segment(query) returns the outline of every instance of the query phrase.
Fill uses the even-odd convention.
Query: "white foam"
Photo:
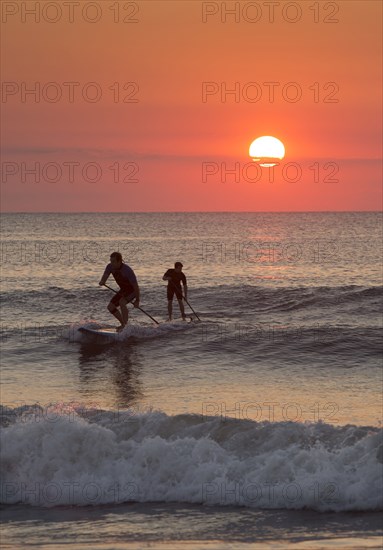
[[[168,416],[158,412],[136,415],[128,413],[85,410],[50,413],[48,418],[38,408],[8,411],[10,424],[1,431],[1,502],[10,504],[20,502],[42,506],[103,504],[131,501],[170,501],[222,505],[233,505],[263,508],[308,508],[321,511],[373,510],[382,508],[382,454],[381,429],[351,426],[337,427],[324,424],[266,423],[230,419],[223,422],[218,418],[205,418],[195,415]]]

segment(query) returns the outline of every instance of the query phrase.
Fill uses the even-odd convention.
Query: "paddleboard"
[[[102,328],[104,327],[96,328],[84,327],[80,327],[78,330],[88,336],[92,336],[95,338],[105,339],[111,341],[118,340],[119,338],[120,332],[117,332],[115,328]]]
[[[78,331],[85,336],[86,336],[89,343],[93,343],[98,342],[102,344],[116,342],[125,340],[130,336],[142,336],[142,331],[149,337],[154,335],[153,329],[160,329],[160,327],[173,326],[178,327],[195,322],[195,320],[191,317],[184,320],[178,319],[170,321],[166,321],[159,324],[148,327],[149,326],[141,326],[132,325],[132,330],[130,330],[130,325],[127,333],[125,329],[117,333],[116,328],[107,327],[103,327],[94,323],[93,326],[83,326],[78,328]]]

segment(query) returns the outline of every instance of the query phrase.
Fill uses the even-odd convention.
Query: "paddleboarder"
[[[123,260],[121,253],[117,252],[113,252],[110,257],[110,262],[106,267],[103,275],[99,283],[100,286],[104,286],[108,278],[112,274],[120,289],[111,300],[107,307],[108,311],[119,321],[121,326],[117,328],[117,332],[121,330],[127,325],[129,315],[127,305],[131,301],[135,308],[139,307],[140,299],[140,292],[135,273]],[[120,308],[121,312],[117,309]]]
[[[182,272],[183,264],[180,262],[175,262],[174,269],[168,269],[164,275],[162,280],[168,281],[167,291],[168,309],[168,320],[172,320],[172,310],[173,298],[175,294],[180,308],[181,315],[183,320],[186,320],[183,301],[183,295],[187,300],[187,282],[185,274]],[[183,291],[182,293],[181,282],[183,286]]]

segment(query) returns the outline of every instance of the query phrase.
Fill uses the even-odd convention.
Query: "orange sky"
[[[275,2],[272,23],[269,2],[125,1],[20,2],[2,1],[2,210],[7,211],[227,211],[375,210],[381,207],[381,108],[381,3],[377,1],[299,2]],[[274,135],[285,143],[286,158],[275,170],[273,182],[267,170],[254,182],[247,150],[252,140],[262,135]],[[204,81],[219,92],[203,97]],[[41,86],[35,95],[21,93],[30,88]],[[224,95],[224,89],[237,89],[237,95]],[[273,102],[270,97],[271,82],[276,83]],[[295,90],[302,94],[298,101],[291,102]],[[99,101],[90,101],[97,89],[101,96]],[[202,177],[207,166],[216,173]],[[71,102],[68,82],[72,83],[73,98]],[[301,174],[296,182],[292,172]],[[224,12],[237,9],[236,15]],[[257,92],[259,101],[251,101]]]

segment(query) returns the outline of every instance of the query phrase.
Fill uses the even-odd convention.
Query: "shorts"
[[[168,301],[174,300],[173,299],[174,293],[179,301],[180,300],[182,299],[182,292],[181,288],[175,287],[168,287],[167,290],[167,297]]]
[[[127,302],[131,302],[136,296],[135,292],[126,291],[122,289],[120,289],[111,300],[110,303],[111,303],[117,307],[119,307],[119,303],[121,298],[126,298]]]

